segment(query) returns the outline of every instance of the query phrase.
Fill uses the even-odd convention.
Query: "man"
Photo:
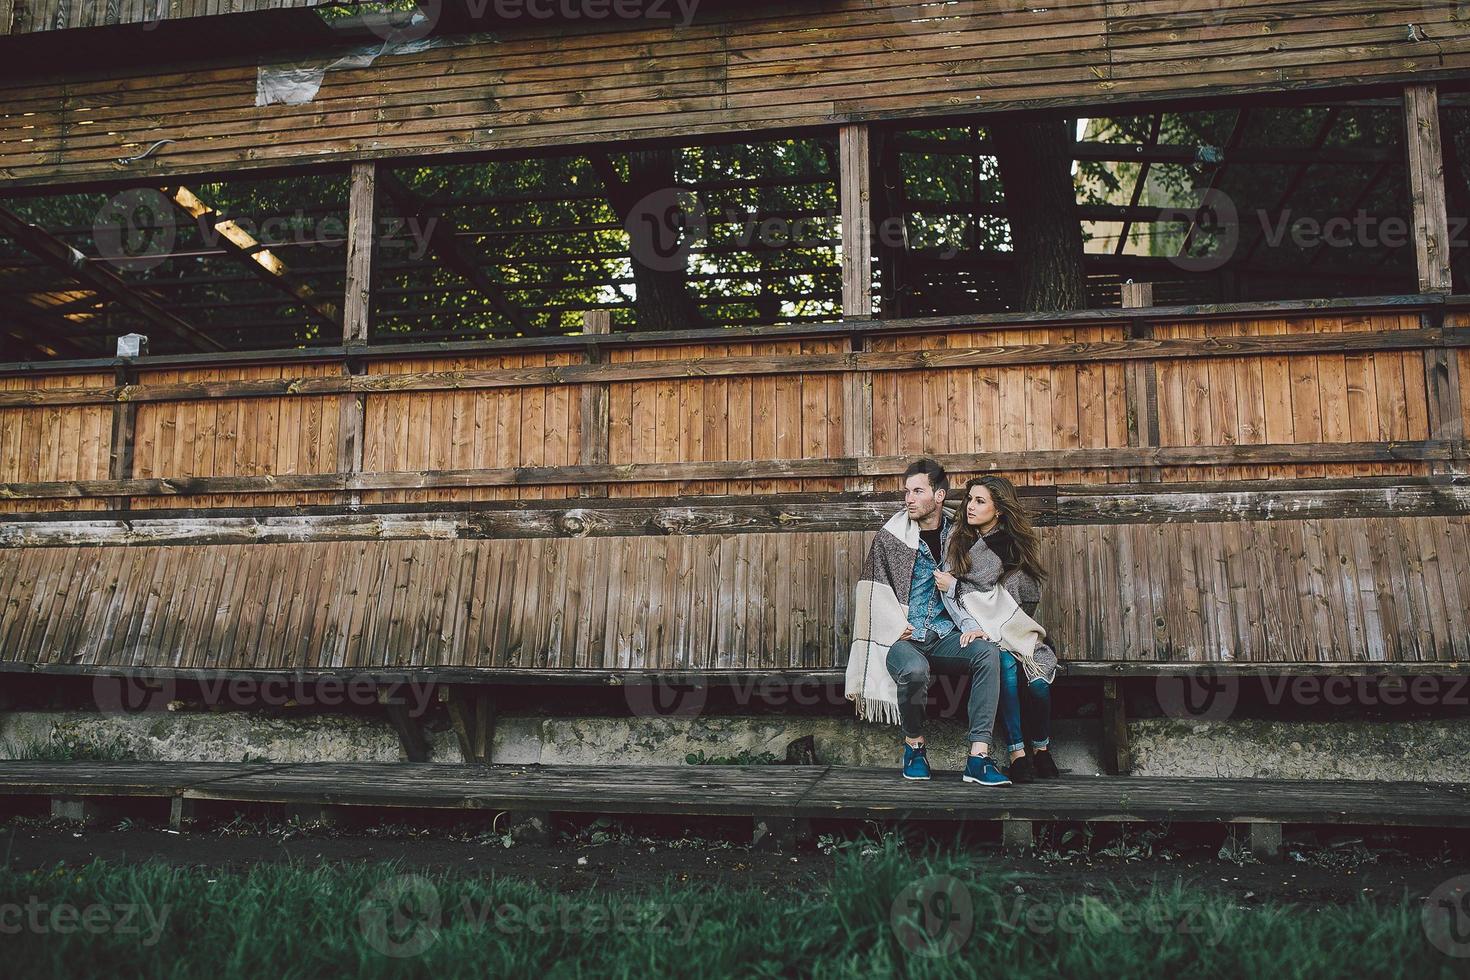
[[[926,780],[931,777],[923,733],[928,690],[933,672],[967,674],[971,679],[968,709],[970,749],[963,780],[982,786],[1011,785],[988,754],[999,693],[999,646],[985,637],[978,624],[959,607],[950,604],[962,621],[956,623],[942,596],[953,591],[953,578],[942,571],[944,551],[952,524],[942,505],[950,483],[942,466],[930,458],[914,462],[904,473],[905,509],[887,522],[874,541],[857,590],[854,640],[847,669],[846,697],[855,701],[861,718],[899,722],[905,735],[902,774],[909,780]]]

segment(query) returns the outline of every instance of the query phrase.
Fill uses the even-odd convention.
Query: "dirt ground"
[[[1339,904],[1363,897],[1386,901],[1422,897],[1448,878],[1470,872],[1470,847],[1456,836],[1431,833],[1352,833],[1333,828],[1289,828],[1282,862],[1263,864],[1248,858],[1219,827],[1133,829],[1125,836],[1086,838],[1082,827],[1045,827],[1033,854],[1006,856],[982,828],[913,828],[815,824],[812,838],[788,853],[750,847],[742,825],[673,826],[641,819],[556,824],[549,840],[517,839],[502,824],[388,824],[364,820],[347,827],[287,822],[271,816],[221,818],[182,833],[172,833],[156,822],[129,819],[85,829],[37,815],[0,817],[0,852],[11,868],[23,870],[80,865],[99,859],[117,863],[157,860],[173,865],[239,870],[264,862],[327,863],[398,862],[408,869],[519,877],[562,891],[635,891],[669,882],[771,890],[810,887],[830,876],[837,852],[864,846],[880,833],[898,833],[911,850],[930,845],[963,849],[999,874],[1015,874],[1032,889],[1066,894],[1175,881],[1230,896],[1244,906],[1271,901],[1312,906]]]

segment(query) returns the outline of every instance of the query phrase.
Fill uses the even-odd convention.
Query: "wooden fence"
[[[871,532],[897,505],[900,472],[916,454],[938,454],[958,477],[991,470],[1013,475],[1041,514],[1052,573],[1042,614],[1071,656],[1090,660],[1441,661],[1470,659],[1469,489],[1463,481],[1470,334],[1455,303],[1435,296],[1261,309],[1104,311],[1065,321],[1009,316],[656,336],[590,334],[457,350],[163,359],[102,367],[32,366],[0,380],[0,611],[0,657],[50,665],[221,667],[831,668],[845,659],[853,584]]]

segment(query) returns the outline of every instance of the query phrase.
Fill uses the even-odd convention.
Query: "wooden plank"
[[[579,442],[578,463],[585,465],[600,465],[610,462],[610,417],[609,410],[610,386],[605,384],[585,384],[580,387]],[[588,311],[584,318],[584,333],[591,335],[609,334],[611,327],[611,314],[607,311]],[[607,487],[594,485],[581,487],[578,495],[590,497],[607,497]],[[602,356],[599,350],[591,347],[585,356],[588,364],[598,363]]]
[[[838,185],[841,215],[842,311],[846,319],[863,319],[871,317],[873,308],[872,255],[872,158],[869,129],[866,124],[857,123],[838,126]]]
[[[1420,292],[1449,292],[1452,287],[1448,223],[1444,179],[1444,157],[1441,138],[1437,90],[1434,85],[1412,84],[1405,86],[1403,96],[1409,187],[1416,261]]]

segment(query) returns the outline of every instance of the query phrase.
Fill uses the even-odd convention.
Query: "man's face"
[[[944,490],[933,490],[926,475],[921,473],[909,477],[905,482],[905,501],[908,517],[915,521],[923,521],[934,515],[942,505],[945,494]]]

